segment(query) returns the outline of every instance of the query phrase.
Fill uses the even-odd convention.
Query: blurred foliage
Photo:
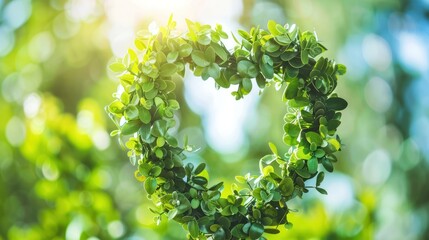
[[[134,12],[159,8],[152,1],[49,0],[43,1],[17,0],[0,0],[0,110],[2,114],[0,121],[0,239],[179,239],[184,235],[181,226],[163,220],[160,226],[156,226],[141,184],[135,181],[127,157],[112,141],[107,132],[114,128],[106,121],[104,110],[117,83],[109,80],[109,72],[106,68],[113,53],[120,52],[117,47],[130,32],[138,32],[140,24],[146,26],[156,16],[169,16],[164,10],[141,13]],[[421,30],[429,27],[427,1],[412,0],[408,1],[369,0],[363,1],[316,1],[242,0],[243,8],[230,9],[223,6],[232,2],[220,1],[214,9],[208,2],[184,1],[181,5],[198,6],[202,11],[176,10],[187,17],[203,22],[211,16],[226,26],[226,20],[217,16],[233,10],[237,12],[233,24],[240,18],[243,26],[264,25],[270,18],[280,22],[296,23],[304,29],[317,29],[320,41],[329,49],[328,56],[348,66],[346,81],[339,88],[340,95],[346,96],[351,106],[344,112],[343,123],[339,130],[346,145],[340,157],[345,160],[337,164],[339,173],[327,176],[325,180],[329,196],[309,195],[294,204],[294,208],[303,210],[290,215],[290,221],[295,223],[293,230],[284,230],[276,239],[398,239],[429,239],[429,210],[426,180],[428,173],[429,147],[427,143],[429,125],[427,89],[429,75],[428,32]],[[181,105],[179,135],[188,134],[202,150],[188,157],[195,165],[205,160],[215,181],[229,182],[235,176],[255,169],[257,158],[269,152],[266,142],[281,143],[282,133],[275,126],[280,126],[285,111],[273,107],[273,102],[280,97],[274,91],[263,94],[252,109],[244,135],[245,143],[240,154],[223,154],[208,143],[205,120],[192,111],[192,105],[184,94],[182,82],[177,82],[179,101]],[[138,8],[137,2],[141,2],[144,8]],[[118,15],[122,10],[126,15]]]

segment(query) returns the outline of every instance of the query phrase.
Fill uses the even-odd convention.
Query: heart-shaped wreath
[[[142,32],[135,40],[136,51],[130,49],[124,58],[110,65],[110,69],[120,74],[119,79],[123,90],[114,94],[115,99],[106,109],[118,128],[111,135],[130,136],[125,145],[132,163],[138,166],[135,175],[138,180],[143,181],[145,190],[156,205],[156,210],[151,209],[158,217],[159,222],[163,215],[180,223],[189,232],[188,239],[265,239],[262,233],[276,234],[278,225],[284,224],[287,229],[292,226],[287,217],[289,212],[288,201],[314,188],[322,194],[328,194],[320,185],[324,178],[324,172],[319,169],[320,163],[328,173],[333,171],[333,162],[338,161],[334,154],[341,149],[341,142],[336,133],[341,117],[340,110],[347,108],[347,102],[333,93],[337,83],[337,75],[345,74],[345,66],[323,57],[315,58],[327,49],[319,42],[315,33],[299,31],[295,25],[280,25],[273,21],[268,21],[268,31],[255,27],[248,32],[239,30],[240,40],[233,36],[237,44],[231,52],[220,40],[228,37],[219,24],[215,28],[187,20],[188,30],[186,36],[178,35],[175,29],[176,23],[170,18],[167,27],[161,27],[157,33]],[[205,79],[214,78],[216,87],[228,88],[232,85],[238,85],[237,90],[231,93],[236,99],[240,99],[251,91],[254,81],[262,89],[274,83],[278,90],[284,85],[283,101],[289,111],[284,117],[284,143],[289,146],[287,154],[279,155],[275,144],[269,143],[272,154],[260,158],[260,175],[237,176],[236,181],[244,186],[227,196],[222,196],[223,182],[208,186],[208,179],[201,174],[206,166],[205,162],[195,166],[190,163],[185,164],[187,145],[179,146],[176,138],[168,132],[175,125],[174,112],[180,108],[173,91],[175,87],[172,77],[184,77],[186,64],[195,75]],[[316,176],[316,186],[308,186],[304,183]]]

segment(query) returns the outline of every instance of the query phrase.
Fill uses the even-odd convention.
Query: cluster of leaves
[[[289,229],[292,225],[286,218],[290,211],[287,202],[297,196],[301,197],[311,187],[323,194],[328,194],[320,185],[324,178],[324,172],[320,171],[319,163],[329,172],[333,171],[333,162],[337,161],[334,153],[341,149],[341,143],[336,131],[342,114],[337,111],[345,109],[348,102],[332,93],[337,83],[337,76],[345,73],[345,67],[323,57],[314,59],[326,49],[318,40],[314,33],[306,32],[301,33],[294,25],[286,27],[269,20],[268,30],[253,28],[248,32],[239,30],[240,40],[233,36],[237,43],[236,47],[230,52],[220,40],[228,37],[219,24],[215,28],[187,20],[188,32],[185,37],[175,33],[175,22],[171,20],[155,34],[142,33],[135,41],[137,52],[130,50],[124,58],[109,67],[120,74],[120,83],[124,91],[115,94],[116,99],[106,108],[118,128],[111,134],[132,135],[126,144],[131,161],[139,166],[135,176],[144,183],[145,190],[159,208],[151,211],[158,215],[158,221],[164,215],[181,223],[189,232],[188,239],[264,239],[263,233],[276,234],[278,225],[284,224]],[[254,82],[262,89],[274,83],[278,90],[284,86],[283,100],[289,112],[284,117],[284,143],[289,146],[288,152],[281,157],[275,144],[269,143],[272,153],[261,158],[260,163],[261,175],[236,176],[236,180],[245,186],[224,197],[221,193],[223,182],[209,186],[204,163],[197,165],[184,163],[186,146],[180,147],[176,138],[168,132],[175,125],[174,112],[180,108],[173,92],[175,85],[173,79],[185,75],[185,65],[203,79],[214,78],[217,87],[228,88],[232,85],[237,85],[237,89],[232,93],[238,100],[251,91]],[[316,186],[306,186],[305,181],[317,177]]]

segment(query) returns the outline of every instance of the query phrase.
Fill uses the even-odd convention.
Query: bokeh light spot
[[[109,233],[112,237],[116,239],[116,238],[120,238],[125,232],[125,228],[124,224],[120,221],[112,221],[114,222],[110,222],[107,227]]]
[[[15,29],[16,29],[23,25],[28,19],[31,15],[32,10],[31,1],[29,0],[15,0],[11,1],[5,6],[3,16],[3,20],[11,27]]]
[[[391,64],[392,60],[392,54],[389,45],[385,39],[377,35],[373,34],[369,34],[364,38],[362,46],[362,51],[364,58],[369,65],[376,70],[381,72],[386,70]]]
[[[55,46],[55,42],[53,37],[51,33],[49,32],[42,32],[37,34],[30,40],[28,51],[30,57],[35,61],[38,62],[43,62],[49,59],[49,58],[52,54],[54,52]]]
[[[19,146],[24,142],[26,135],[26,130],[25,126],[23,122],[20,118],[16,117],[12,117],[7,124],[6,129],[6,136],[9,143],[14,146]]]
[[[405,67],[412,72],[416,71],[422,73],[428,72],[429,66],[429,58],[428,54],[427,54],[429,50],[423,40],[417,35],[412,33],[407,32],[403,32],[398,35],[399,47],[399,53],[400,57],[399,59]]]
[[[33,93],[31,94],[25,98],[23,106],[24,108],[24,112],[26,116],[26,117],[31,118],[35,117],[38,113],[42,103],[41,97],[37,94],[35,93]]]
[[[377,185],[381,185],[385,183],[389,177],[391,172],[391,160],[388,152],[383,149],[377,149],[369,154],[364,161],[362,168],[362,175],[365,176],[364,180],[370,184]]]
[[[393,96],[392,91],[388,83],[384,79],[377,77],[372,77],[366,85],[364,90],[365,94],[365,99],[369,106],[375,111],[380,113],[384,113],[389,109],[391,105],[393,100]]]
[[[0,57],[5,56],[13,49],[15,42],[15,36],[13,31],[14,30],[7,26],[1,26],[0,24]]]

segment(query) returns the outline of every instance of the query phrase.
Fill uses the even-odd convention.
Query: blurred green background
[[[429,161],[429,7],[429,0],[356,0],[245,0],[241,1],[163,0],[0,0],[0,239],[184,239],[184,232],[179,224],[163,222],[159,227],[154,224],[153,215],[147,208],[154,204],[147,200],[142,185],[133,177],[134,171],[125,153],[109,134],[113,127],[103,109],[111,100],[118,83],[106,66],[117,57],[121,57],[133,43],[134,34],[152,23],[164,25],[172,12],[180,29],[184,29],[186,18],[210,24],[221,23],[228,32],[259,25],[264,26],[270,18],[283,23],[296,23],[304,30],[316,30],[320,39],[329,50],[326,55],[348,66],[348,74],[340,80],[337,92],[349,101],[339,132],[346,146],[339,156],[335,173],[326,175],[324,186],[330,194],[326,196],[311,192],[291,205],[299,211],[289,216],[295,227],[267,239],[429,239],[429,193],[428,189]],[[189,156],[190,161],[208,163],[212,179],[232,183],[233,176],[257,170],[258,158],[269,152],[268,140],[281,145],[283,107],[278,93],[271,89],[259,97],[257,91],[237,103],[227,91],[216,91],[212,80],[204,82],[189,75],[179,86],[177,94],[183,106],[177,116],[180,126],[176,131],[178,136],[189,135],[191,143],[201,148],[198,152]]]

